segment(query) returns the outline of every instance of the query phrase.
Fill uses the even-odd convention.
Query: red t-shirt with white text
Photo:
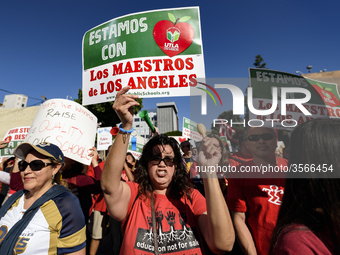
[[[204,197],[196,190],[192,189],[191,196],[191,202],[185,195],[179,200],[170,198],[165,195],[155,194],[155,209],[158,238],[159,254],[181,255],[186,254],[202,254],[200,246],[202,246],[198,232],[198,219],[206,210],[206,202]],[[151,215],[151,208],[149,200],[145,201],[141,196],[137,197],[139,184],[132,182],[127,182],[131,191],[131,196],[128,208],[128,213],[126,219],[122,221],[123,240],[120,252],[120,254],[149,254],[153,254],[154,246]]]

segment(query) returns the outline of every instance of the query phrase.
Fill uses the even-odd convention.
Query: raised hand
[[[217,166],[222,157],[221,151],[222,151],[220,147],[219,146],[217,139],[212,137],[205,137],[202,141],[202,142],[198,156],[198,165],[204,167],[209,167],[213,168]]]
[[[132,106],[138,106],[139,104],[135,99],[139,98],[137,97],[139,96],[131,95],[127,95],[126,93],[131,89],[127,86],[125,87],[124,87],[117,93],[115,102],[114,103],[112,107],[116,112],[122,122],[122,127],[125,129],[131,129],[133,121],[133,111]]]
[[[97,147],[93,147],[90,149],[91,151],[89,154],[90,157],[92,157],[91,162],[94,168],[95,167],[98,165],[97,157],[98,159],[98,152],[96,148]]]

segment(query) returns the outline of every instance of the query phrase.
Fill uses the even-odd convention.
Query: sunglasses
[[[151,157],[150,163],[153,165],[158,165],[162,162],[160,161],[164,161],[165,165],[168,166],[172,166],[174,165],[176,161],[175,158],[171,157],[159,158],[161,157],[153,157],[152,159]]]
[[[132,168],[134,165],[130,163],[126,160],[125,161],[126,163],[129,168]]]
[[[269,133],[265,133],[260,135],[254,135],[256,134],[248,136],[247,140],[248,139],[250,141],[259,141],[260,139],[260,138],[265,141],[268,141],[273,139],[274,137],[274,135]]]
[[[51,165],[55,165],[52,163],[46,163],[41,160],[34,160],[29,163],[23,160],[18,163],[18,167],[20,171],[26,171],[24,170],[28,167],[26,166],[30,166],[30,169],[33,171],[38,171],[45,167]]]

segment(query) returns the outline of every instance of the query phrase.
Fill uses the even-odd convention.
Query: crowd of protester
[[[338,168],[340,161],[338,154],[340,131],[340,119],[315,119],[299,125],[291,134],[289,146],[285,148],[283,158],[276,157],[277,137],[274,129],[262,127],[247,128],[239,141],[239,151],[230,154],[218,135],[207,135],[195,148],[188,140],[178,144],[176,140],[163,134],[155,134],[144,147],[141,157],[137,160],[127,150],[133,122],[132,106],[137,104],[135,96],[126,94],[128,87],[118,93],[113,107],[122,122],[115,140],[106,153],[106,158],[100,159],[96,147],[91,148],[91,165],[87,166],[64,156],[58,147],[49,143],[32,144],[22,143],[15,149],[14,157],[2,159],[0,166],[0,204],[0,254],[156,254],[340,254],[340,182]],[[245,172],[241,169],[262,169],[265,166],[289,171],[267,171],[263,174]],[[211,165],[220,170],[225,166],[235,166],[235,172],[221,172],[211,171]],[[1,141],[0,148],[6,147],[6,143]],[[293,171],[301,165],[303,171]]]

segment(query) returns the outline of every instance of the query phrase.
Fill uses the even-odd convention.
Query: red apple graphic
[[[335,107],[340,105],[340,103],[337,97],[332,93],[330,88],[324,88],[319,84],[317,82],[317,85],[312,85],[313,87],[324,102],[328,105],[332,107]]]
[[[192,17],[187,16],[180,18],[175,19],[174,15],[168,12],[169,20],[162,20],[156,23],[154,27],[153,34],[155,40],[157,44],[164,53],[170,57],[172,57],[181,53],[188,48],[191,44],[194,38],[194,30],[191,25],[185,22]]]
[[[186,141],[186,138],[179,138],[179,141],[180,143]]]
[[[9,136],[7,137],[3,140],[7,143],[8,143],[12,140],[12,136]]]

